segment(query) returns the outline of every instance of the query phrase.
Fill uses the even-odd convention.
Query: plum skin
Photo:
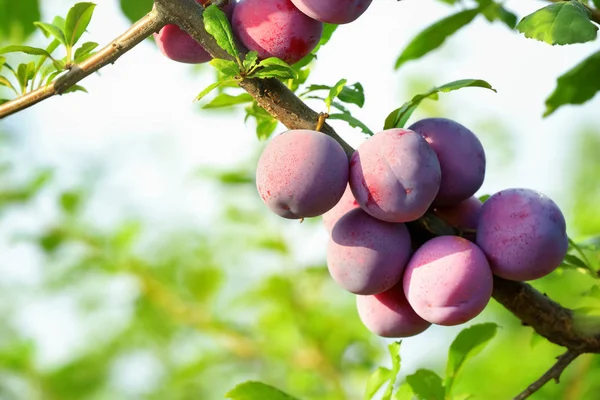
[[[481,143],[474,133],[464,126],[454,121],[444,118],[427,118],[414,123],[408,128],[422,135],[434,150],[439,160],[441,168],[442,177],[439,191],[433,203],[437,206],[450,206],[465,200],[476,193],[484,182],[486,163],[485,153]]]
[[[177,62],[195,64],[204,63],[210,61],[212,57],[196,40],[178,26],[174,24],[167,24],[158,33],[154,33],[154,37],[161,53],[170,59]],[[236,2],[232,1],[223,9],[230,19]],[[196,0],[196,2],[203,5],[208,0]]]
[[[413,336],[421,333],[431,326],[430,322],[426,321],[417,315],[408,302],[404,294],[402,286],[402,281],[390,289],[379,294],[367,296],[360,295],[356,296],[356,303],[359,316],[365,327],[378,336],[390,338],[401,338]]]
[[[403,278],[403,289],[409,303],[420,317],[432,323],[447,326],[462,324],[476,317],[486,306],[491,298],[493,287],[493,276],[487,260],[482,250],[475,244],[463,238],[456,236],[440,236],[427,242],[419,248],[411,258],[406,268]]]
[[[437,207],[433,210],[436,215],[452,226],[461,230],[476,230],[483,203],[477,198],[477,197],[473,196],[455,205],[446,207]]]
[[[335,282],[344,289],[355,294],[368,295],[377,294],[389,289],[401,280],[402,274],[411,252],[411,240],[408,230],[405,225],[385,222],[372,217],[359,207],[348,212],[337,221],[330,236],[327,251],[327,264],[330,274]]]
[[[356,208],[360,207],[358,203],[354,197],[352,193],[349,185],[347,185],[346,189],[342,196],[340,200],[333,208],[322,215],[323,222],[328,232],[331,233],[336,222],[344,215],[348,212]]]
[[[373,0],[291,0],[296,7],[305,14],[314,19],[322,22],[334,24],[346,24],[354,21],[364,13],[371,4]]]
[[[317,46],[323,31],[323,23],[306,16],[295,7],[290,0],[240,0],[235,7],[232,19],[232,24],[235,34],[249,50],[257,51],[260,58],[277,57],[291,64],[298,61],[310,53]]]
[[[528,189],[514,188],[500,191],[489,198],[483,205],[477,229],[477,243],[487,256],[494,274],[509,280],[526,281],[540,278],[552,272],[561,264],[568,250],[568,237],[566,233],[566,223],[563,215],[558,206],[548,197],[534,190]]]
[[[434,151],[420,135],[410,130],[402,129],[389,129],[378,133],[361,144],[351,157],[350,166],[350,185],[355,198],[363,209],[376,218],[390,222],[404,222],[413,221],[421,217],[431,205],[439,189],[441,174],[440,165]]]
[[[308,130],[290,130],[273,138],[266,146],[259,159],[256,172],[256,182],[258,191],[265,204],[275,213],[285,218],[296,219],[319,216],[328,211],[339,202],[348,183],[348,158],[340,144],[332,138],[320,132]]]

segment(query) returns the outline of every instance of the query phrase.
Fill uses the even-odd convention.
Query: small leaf
[[[273,118],[262,118],[257,120],[257,125],[256,130],[257,138],[262,141],[268,139],[272,135],[276,128],[278,124],[277,120]]]
[[[406,381],[411,387],[417,397],[423,400],[444,400],[444,389],[442,385],[442,379],[433,371],[425,369],[419,369],[414,374],[406,376]]]
[[[390,400],[393,393],[393,389],[399,372],[401,367],[401,359],[400,354],[401,342],[400,341],[396,342],[392,342],[388,347],[388,350],[392,360],[392,368],[388,385],[385,392],[380,400]]]
[[[468,87],[476,87],[485,88],[496,92],[488,82],[476,79],[464,79],[451,82],[432,89],[426,93],[414,96],[411,100],[389,114],[385,121],[384,129],[399,128],[403,128],[412,114],[424,99],[437,99],[437,95],[440,91],[445,93]]]
[[[354,104],[361,108],[364,106],[365,98],[364,94],[364,90],[361,84],[358,82],[351,85],[345,86],[339,94],[338,97],[341,101],[345,103]]]
[[[273,77],[281,79],[294,79],[298,78],[297,72],[288,64],[282,60],[275,57],[271,57],[261,61],[258,65],[261,69],[258,70],[253,74],[249,77],[265,79],[266,78]]]
[[[66,46],[67,44],[66,39],[64,33],[61,28],[53,24],[46,23],[42,22],[35,22],[34,24],[47,36],[51,35],[57,39],[61,43]]]
[[[562,45],[587,42],[596,39],[598,27],[590,21],[590,12],[580,3],[576,1],[565,1],[546,6],[523,18],[517,26],[517,30],[522,33],[528,38],[535,39],[553,45]]]
[[[62,193],[59,199],[59,202],[62,209],[66,214],[72,215],[76,214],[79,210],[82,203],[82,193],[77,191],[68,191]]]
[[[248,381],[237,386],[225,395],[226,398],[234,400],[297,400],[296,398],[276,388],[260,382],[252,381]]]
[[[234,37],[227,17],[224,12],[214,5],[211,5],[205,9],[203,14],[204,20],[204,25],[207,32],[214,37],[218,45],[230,55],[239,61],[239,53],[235,43]]]
[[[327,108],[327,112],[331,111],[330,110],[332,101],[340,94],[347,82],[347,80],[345,79],[341,79],[331,88],[325,100],[325,104]]]
[[[576,256],[574,255],[568,254],[566,255],[565,256],[564,261],[569,264],[577,267],[581,267],[586,269],[590,268],[585,264],[586,263]]]
[[[466,361],[479,353],[484,347],[496,334],[498,327],[495,323],[485,323],[472,326],[461,331],[453,342],[450,347],[446,369],[446,381],[445,379],[446,394],[450,395],[455,380],[461,369]]]
[[[554,91],[545,102],[546,106],[544,117],[551,115],[560,107],[567,104],[581,104],[593,98],[600,89],[600,79],[598,79],[598,71],[600,71],[600,52],[596,52],[573,68],[558,78],[556,87]]]
[[[13,85],[6,77],[0,76],[0,86],[4,86],[12,90],[18,95],[19,93]]]
[[[32,55],[39,55],[51,58],[50,54],[46,50],[39,48],[29,46],[17,45],[12,45],[0,48],[0,54],[4,54],[16,52],[20,52]]]
[[[390,380],[392,372],[390,369],[383,367],[378,367],[375,371],[369,378],[367,382],[364,398],[364,400],[369,400],[373,399],[376,394],[383,385]]]
[[[69,93],[71,93],[79,91],[87,93],[89,92],[82,86],[78,85],[75,85],[63,92],[64,94]]]
[[[218,95],[208,103],[201,108],[208,109],[228,107],[235,105],[251,102],[253,101],[253,97],[246,93],[241,94],[237,96],[233,96],[225,93],[222,93]]]
[[[213,58],[209,63],[218,70],[222,74],[224,79],[239,77],[240,75],[240,70],[239,66],[236,62],[217,58]]]
[[[85,31],[90,22],[96,5],[93,3],[88,3],[82,2],[74,5],[69,11],[65,23],[64,33],[67,41],[67,46],[74,46]]]
[[[400,385],[394,396],[394,400],[413,400],[414,396],[414,393],[410,385],[406,382],[404,382],[404,383]]]
[[[348,123],[351,127],[355,128],[357,127],[361,129],[363,133],[365,133],[371,136],[375,134],[365,125],[365,124],[348,113],[336,113],[332,114],[329,114],[329,119],[336,120],[342,120]]]
[[[11,100],[5,99],[0,98],[0,105],[1,105],[10,101]]]
[[[98,43],[92,42],[85,42],[75,51],[74,56],[75,63],[79,63],[87,59],[90,54],[98,45]]]
[[[417,59],[442,45],[447,38],[472,21],[479,12],[479,9],[469,9],[450,16],[443,19],[430,26],[418,34],[408,45],[396,61],[395,66],[396,70],[407,61]]]
[[[218,81],[213,83],[206,88],[202,91],[196,96],[195,101],[199,101],[200,100],[213,90],[220,86],[225,85],[227,85],[233,82],[238,82],[235,80],[228,80],[224,81]]]
[[[258,58],[258,53],[255,51],[249,51],[246,55],[243,64],[244,69],[246,72],[251,70],[252,68],[256,66]]]

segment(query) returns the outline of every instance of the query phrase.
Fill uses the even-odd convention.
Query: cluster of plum
[[[474,195],[483,183],[486,166],[485,153],[480,141],[469,129],[454,121],[441,118],[428,118],[417,122],[407,129],[389,129],[376,134],[361,144],[349,159],[338,142],[323,133],[307,130],[290,130],[272,139],[264,149],[257,166],[256,180],[259,195],[272,211],[285,218],[297,219],[321,215],[330,235],[327,253],[328,270],[336,283],[357,296],[358,313],[365,326],[377,335],[388,337],[408,337],[422,332],[432,324],[449,326],[464,323],[478,315],[487,305],[492,295],[493,274],[509,280],[534,280],[551,272],[562,262],[568,247],[565,219],[556,204],[543,194],[527,189],[507,189],[493,195],[483,203]],[[429,240],[417,240],[416,222],[427,213],[453,227],[458,235],[439,236]]]
[[[223,9],[230,21],[235,34],[248,49],[256,51],[261,58],[277,57],[291,64],[298,61],[310,53],[317,46],[323,31],[323,23],[344,24],[354,21],[366,11],[373,0],[242,0],[238,2],[232,0]],[[154,35],[159,48],[164,55],[173,60],[186,63],[203,63],[211,60],[211,56],[190,36],[176,25],[169,24]],[[206,5],[210,0],[196,0],[198,4]]]

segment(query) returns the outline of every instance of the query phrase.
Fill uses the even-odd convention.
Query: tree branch
[[[28,93],[15,99],[0,105],[0,119],[8,116],[32,106],[46,99],[55,95],[60,95],[72,87],[84,78],[108,64],[113,63],[121,56],[141,42],[153,33],[161,29],[166,23],[163,15],[154,9],[148,14],[133,25],[123,34],[102,49],[86,60],[79,64],[72,66],[69,71],[52,82],[50,84]]]
[[[536,381],[530,385],[527,389],[514,398],[513,400],[523,400],[527,398],[537,391],[550,380],[553,379],[558,383],[561,375],[565,368],[578,357],[582,353],[572,350],[568,350],[567,352],[558,357],[558,361],[545,373]]]

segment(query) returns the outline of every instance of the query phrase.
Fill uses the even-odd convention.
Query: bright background
[[[327,235],[319,220],[301,225],[270,215],[257,196],[253,184],[223,184],[222,170],[232,170],[236,177],[250,179],[261,147],[251,123],[244,124],[242,107],[233,111],[204,111],[192,98],[215,78],[210,66],[194,67],[169,61],[149,39],[81,84],[90,92],[55,97],[0,122],[2,162],[7,163],[0,188],[22,187],[42,170],[52,170],[50,180],[30,198],[16,203],[2,198],[0,220],[0,350],[0,399],[221,398],[229,388],[246,379],[260,379],[307,399],[360,399],[366,378],[376,365],[388,365],[384,341],[368,333],[358,321],[352,297],[329,282],[324,265]],[[557,47],[527,39],[498,23],[491,24],[481,17],[433,53],[394,72],[394,59],[418,31],[453,11],[441,2],[377,0],[357,22],[339,28],[320,54],[308,83],[332,85],[341,78],[363,83],[367,104],[354,115],[377,132],[388,113],[416,94],[449,81],[466,78],[486,79],[499,93],[474,88],[441,95],[438,102],[426,101],[410,122],[429,115],[449,117],[471,128],[482,139],[488,159],[487,179],[479,194],[493,193],[507,187],[529,187],[548,194],[564,209],[571,235],[593,234],[600,223],[592,205],[597,203],[598,97],[580,107],[565,107],[543,120],[544,102],[555,86],[556,78],[595,50],[596,43]],[[495,321],[504,326],[493,345],[464,374],[461,389],[480,398],[501,399],[515,395],[550,366],[560,349],[544,342],[531,347],[531,332],[494,303],[474,322]],[[402,342],[403,376],[423,366],[442,372],[449,343],[463,327],[433,329]],[[599,382],[575,377],[599,371],[598,361],[582,357],[559,386],[551,385],[534,398],[584,399]],[[130,26],[116,1],[99,1],[85,39],[105,45]],[[539,286],[572,308],[592,281],[569,270],[540,281]],[[42,20],[66,14],[72,1],[41,0]],[[537,1],[506,1],[506,7],[522,17],[545,4]],[[354,146],[365,136],[337,121],[332,125]],[[82,204],[70,212],[57,201],[66,194]],[[43,43],[43,36],[35,34],[28,42]]]

